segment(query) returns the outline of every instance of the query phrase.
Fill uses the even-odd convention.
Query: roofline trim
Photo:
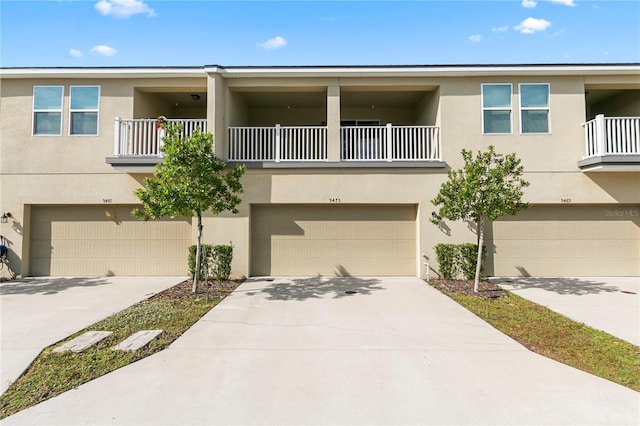
[[[583,75],[607,73],[622,74],[630,74],[637,73],[640,77],[640,63],[607,63],[593,64],[556,64],[450,65],[372,65],[337,66],[324,65],[318,66],[224,66],[217,65],[159,67],[54,67],[0,68],[0,77],[5,78],[54,77],[77,78],[104,77],[115,78],[131,78],[196,77],[211,74],[219,74],[224,77],[259,77],[296,75],[325,77],[338,76],[449,76],[514,75],[537,75],[553,73],[557,75]]]

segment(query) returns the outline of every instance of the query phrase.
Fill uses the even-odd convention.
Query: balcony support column
[[[221,75],[217,73],[212,73],[208,75],[207,91],[208,89],[207,102],[207,130],[214,135],[214,147],[215,155],[220,159],[227,160],[229,155],[228,144],[228,139],[225,120],[225,106],[226,102],[225,89],[225,84]]]
[[[115,120],[114,135],[114,156],[119,156],[122,154],[120,148],[121,144],[120,143],[121,136],[120,131],[120,124],[121,118],[116,116]]]
[[[596,132],[596,148],[597,150],[596,155],[604,155],[607,153],[605,140],[606,140],[605,115],[601,114],[597,114],[595,118]]]
[[[393,136],[392,123],[387,123],[386,126],[386,148],[387,156],[386,161],[388,162],[392,162],[393,158],[392,148],[393,146]]]
[[[327,158],[329,162],[339,162],[341,157],[340,150],[340,87],[337,81],[335,83],[327,87]]]

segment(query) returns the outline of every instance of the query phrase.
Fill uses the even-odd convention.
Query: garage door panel
[[[415,275],[416,263],[416,210],[415,206],[327,206],[276,205],[272,206],[254,206],[252,210],[252,247],[251,274],[256,275],[305,275],[316,274],[331,275],[348,273],[354,275]]]
[[[32,275],[182,275],[186,274],[186,253],[191,240],[191,219],[164,220],[143,222],[131,216],[130,211],[135,206],[34,206],[32,210],[32,230],[30,251],[31,255],[30,271]]]
[[[537,276],[633,276],[640,275],[640,218],[633,213],[639,211],[639,206],[624,207],[608,206],[533,206],[515,217],[504,218],[493,223],[492,228],[494,250],[493,257],[494,275],[501,276],[528,275]],[[625,211],[630,213],[619,216],[608,216],[609,211]]]

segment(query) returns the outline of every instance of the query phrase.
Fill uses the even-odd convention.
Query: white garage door
[[[252,227],[251,274],[255,276],[266,275],[323,275],[416,276],[416,206],[400,206],[292,205],[252,206],[251,217]]]
[[[494,276],[545,276],[549,277],[592,276],[640,276],[640,206],[636,205],[618,206],[533,206],[514,217],[503,218],[493,224],[493,238],[494,252],[493,256]]]
[[[191,219],[169,219],[144,222],[132,217],[130,213],[135,206],[33,206],[31,216],[30,275],[38,276],[87,275],[187,275],[187,252],[191,239]]]

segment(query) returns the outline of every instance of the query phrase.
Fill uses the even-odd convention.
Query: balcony
[[[384,126],[355,126],[341,127],[341,161],[384,161],[388,162],[401,161],[440,161],[439,128],[435,126],[395,126],[388,124]]]
[[[598,115],[593,119],[583,124],[585,131],[585,157],[578,164],[582,171],[640,171],[640,117],[607,117],[603,115]]]
[[[283,126],[277,125],[273,127],[229,127],[229,161],[248,162],[279,161],[327,161],[327,126]]]
[[[127,119],[115,118],[113,157],[107,157],[106,161],[114,167],[123,171],[135,171],[140,172],[153,171],[153,167],[160,162],[163,155],[161,149],[164,130],[158,127],[158,119]],[[198,128],[203,132],[207,132],[207,119],[167,119],[168,122],[182,125],[184,135],[191,136]]]
[[[388,124],[384,126],[349,126],[340,128],[340,166],[369,166],[382,166],[402,162],[402,166],[414,164],[424,167],[435,166],[444,166],[440,158],[439,128],[435,126],[395,126]],[[312,163],[317,166],[328,162],[327,126],[283,126],[277,125],[273,127],[229,127],[229,161],[251,163],[279,163],[288,163],[292,166],[291,162]]]

